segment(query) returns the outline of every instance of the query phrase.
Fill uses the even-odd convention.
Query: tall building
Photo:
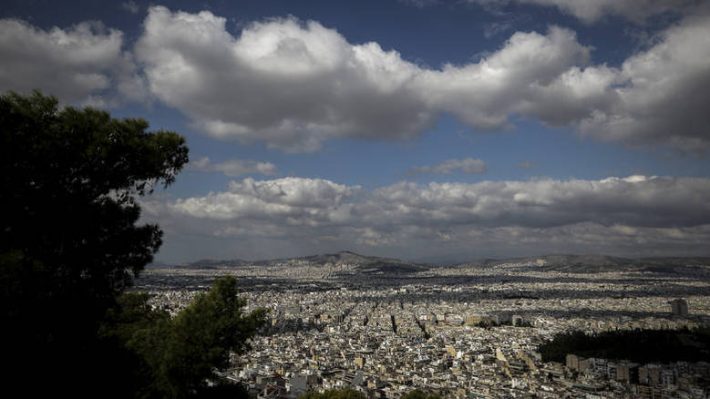
[[[688,307],[687,302],[683,299],[679,298],[668,302],[671,306],[671,311],[673,315],[678,316],[687,316],[688,314]]]

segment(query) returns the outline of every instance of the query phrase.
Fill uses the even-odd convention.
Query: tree
[[[411,391],[401,397],[401,399],[442,399],[439,395],[431,393],[428,393],[418,389],[417,390]]]
[[[362,393],[350,388],[346,388],[342,389],[335,389],[327,390],[321,393],[317,392],[308,392],[300,396],[299,399],[364,399],[367,397]]]
[[[232,277],[224,277],[216,281],[209,292],[198,295],[189,306],[172,319],[165,311],[153,310],[148,305],[148,296],[144,294],[128,294],[121,297],[121,306],[111,313],[102,333],[109,338],[114,338],[130,351],[133,364],[124,368],[141,371],[127,378],[133,378],[132,385],[136,386],[137,397],[156,398],[217,397],[219,392],[235,393],[235,389],[222,386],[211,390],[208,382],[217,383],[214,370],[228,367],[230,353],[241,354],[249,348],[248,341],[265,322],[265,310],[259,309],[243,315],[246,301],[237,296],[237,281]]]
[[[218,280],[207,294],[200,295],[172,321],[172,333],[169,337],[166,353],[161,360],[166,364],[161,369],[164,373],[161,378],[180,391],[189,392],[204,388],[205,380],[212,376],[213,370],[225,368],[229,363],[229,353],[243,354],[249,347],[248,341],[265,322],[265,310],[258,309],[243,317],[242,310],[247,301],[237,296],[236,278],[226,277]]]
[[[115,306],[117,297],[152,258],[161,243],[161,231],[155,224],[137,225],[141,212],[136,198],[151,193],[157,185],[169,186],[188,159],[188,150],[183,137],[169,131],[147,132],[148,123],[140,119],[114,119],[106,112],[90,108],[59,107],[56,99],[36,92],[29,97],[11,93],[0,96],[0,321],[2,325],[3,361],[16,372],[4,380],[16,383],[24,381],[21,377],[40,372],[48,390],[77,390],[79,378],[100,380],[110,369],[96,370],[107,361],[100,356],[103,343],[97,341],[97,330],[107,310]],[[27,384],[26,389],[36,388],[37,384]]]

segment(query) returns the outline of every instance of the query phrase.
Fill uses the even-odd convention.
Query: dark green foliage
[[[237,297],[235,279],[219,280],[209,293],[199,296],[196,301],[172,320],[166,312],[152,310],[144,294],[121,295],[161,245],[161,232],[157,225],[137,225],[141,211],[136,198],[149,193],[158,185],[168,186],[189,158],[183,137],[171,132],[147,132],[148,124],[140,119],[115,120],[102,110],[70,108],[59,109],[56,99],[36,93],[28,98],[12,93],[0,97],[0,319],[4,388],[18,397],[145,398],[222,397],[240,387],[208,384],[215,369],[226,365],[230,351],[241,353],[263,319],[263,311],[242,316],[243,300]]]
[[[155,185],[168,186],[188,159],[184,138],[172,132],[147,132],[148,123],[139,119],[114,120],[108,113],[90,108],[80,109],[69,107],[60,110],[56,99],[36,93],[27,97],[10,93],[0,96],[0,318],[3,361],[12,371],[5,380],[32,389],[43,388],[52,392],[72,391],[79,395],[80,386],[91,392],[90,382],[102,383],[110,381],[112,361],[101,352],[107,350],[106,343],[97,341],[97,329],[107,310],[115,305],[115,299],[151,259],[161,243],[161,232],[156,225],[136,225],[141,213],[135,197],[151,192]],[[44,384],[33,383],[38,377]]]
[[[308,392],[300,396],[299,399],[364,399],[367,397],[362,393],[350,388],[343,389],[337,389],[327,390],[323,393],[315,392]],[[439,399],[442,398],[438,395],[420,390],[413,390],[401,397],[404,399]]]
[[[439,395],[422,391],[423,390],[414,390],[402,396],[401,399],[442,399]]]
[[[247,340],[255,334],[256,330],[264,324],[265,311],[260,309],[244,317],[241,313],[246,301],[238,297],[236,281],[233,277],[226,277],[216,281],[212,289],[206,294],[198,296],[191,305],[180,313],[172,322],[172,332],[167,350],[168,357],[165,361],[169,367],[164,379],[170,380],[171,385],[177,385],[186,390],[194,389],[202,385],[206,377],[210,376],[213,368],[225,368],[228,364],[229,351],[239,354],[248,349]]]
[[[355,390],[348,388],[344,389],[336,389],[328,390],[322,393],[316,392],[308,392],[300,396],[299,399],[364,399],[367,397],[365,395]]]
[[[135,384],[140,386],[138,397],[153,398],[180,398],[205,395],[213,397],[223,392],[239,389],[233,386],[208,387],[208,381],[215,378],[213,370],[227,367],[230,352],[241,354],[248,348],[248,341],[264,323],[265,310],[259,309],[245,315],[241,313],[246,302],[237,296],[236,280],[232,277],[226,277],[216,281],[208,293],[199,295],[189,306],[172,319],[164,311],[152,311],[147,304],[147,296],[140,294],[127,294],[122,297],[120,311],[112,312],[108,321],[102,330],[104,336],[122,342],[135,357],[131,369],[142,370]]]
[[[691,330],[686,329],[676,330],[631,330],[603,332],[595,335],[588,335],[580,331],[556,335],[553,340],[541,345],[538,349],[542,356],[543,361],[551,361],[564,362],[567,354],[574,354],[586,358],[593,357],[619,360],[624,359],[644,364],[654,362],[667,363],[679,361],[707,361],[710,357],[710,330],[706,328]]]
[[[196,392],[196,396],[200,399],[248,399],[249,395],[248,391],[242,384],[228,383],[220,383],[212,386],[201,388]]]
[[[134,197],[148,193],[155,184],[167,185],[173,182],[176,174],[187,161],[187,149],[181,136],[170,132],[148,133],[146,121],[137,119],[115,120],[106,112],[93,109],[58,108],[56,99],[36,93],[28,98],[12,93],[0,97],[0,228],[0,254],[3,264],[0,283],[2,287],[2,316],[18,328],[25,328],[25,322],[32,322],[33,338],[41,345],[66,339],[84,339],[83,334],[93,336],[95,323],[112,304],[115,297],[151,259],[161,242],[161,232],[156,225],[136,225],[141,213]],[[57,330],[62,325],[71,327],[69,332]]]

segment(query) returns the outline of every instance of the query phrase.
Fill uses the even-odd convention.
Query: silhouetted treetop
[[[173,182],[177,173],[188,160],[188,150],[182,137],[175,133],[165,131],[147,132],[148,123],[140,119],[114,119],[106,112],[90,108],[79,109],[71,107],[59,109],[57,99],[37,93],[26,97],[12,93],[0,96],[0,179],[3,189],[0,194],[0,217],[3,227],[0,231],[0,253],[13,252],[21,259],[40,262],[49,274],[61,275],[54,293],[76,288],[84,281],[91,281],[92,290],[98,290],[97,282],[104,289],[122,289],[130,278],[124,271],[138,272],[151,260],[161,241],[161,231],[154,225],[135,226],[141,214],[135,197],[149,193],[158,183],[166,186]]]
[[[28,97],[12,93],[0,95],[0,320],[6,361],[22,367],[23,362],[35,363],[39,357],[57,378],[55,382],[61,383],[61,373],[79,374],[79,367],[91,377],[91,353],[96,349],[97,329],[107,310],[116,304],[116,298],[152,258],[160,245],[162,233],[156,224],[138,225],[141,211],[136,198],[151,192],[158,185],[169,186],[188,159],[188,150],[182,136],[166,131],[148,132],[148,122],[140,119],[114,119],[107,112],[91,108],[59,107],[57,99],[36,92]],[[61,362],[52,367],[50,361]]]

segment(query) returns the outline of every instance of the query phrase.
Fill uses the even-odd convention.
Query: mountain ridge
[[[600,254],[552,254],[506,258],[492,258],[480,259],[443,265],[435,262],[423,262],[409,261],[396,258],[365,255],[347,250],[342,251],[288,258],[280,258],[250,261],[241,259],[204,259],[177,266],[188,268],[224,268],[250,266],[268,266],[306,263],[311,265],[342,264],[352,264],[365,271],[372,269],[382,272],[413,272],[438,267],[477,267],[490,268],[505,265],[516,265],[522,268],[531,267],[545,270],[569,272],[599,272],[619,270],[631,270],[672,273],[676,268],[697,268],[705,272],[710,272],[710,257],[645,257],[631,258]],[[159,263],[154,267],[164,267],[166,263]]]

